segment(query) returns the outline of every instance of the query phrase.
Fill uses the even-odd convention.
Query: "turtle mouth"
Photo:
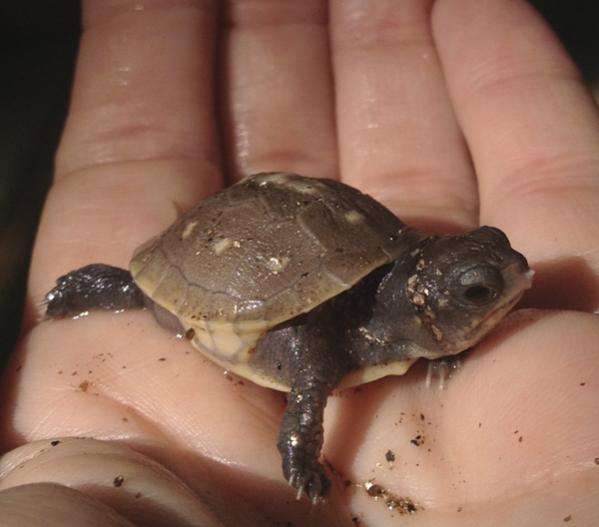
[[[504,301],[500,303],[483,318],[483,322],[489,319],[496,322],[498,321],[497,316],[501,316],[515,305],[521,298],[526,290],[531,287],[535,271],[528,268],[523,273],[520,262],[516,262],[505,268],[502,274],[504,279],[505,287]]]

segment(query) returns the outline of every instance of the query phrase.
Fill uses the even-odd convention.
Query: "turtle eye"
[[[503,280],[500,271],[494,267],[486,265],[478,265],[464,270],[455,277],[454,288],[454,294],[462,304],[481,307],[494,301],[500,295],[503,288]]]
[[[496,295],[495,291],[483,285],[474,285],[464,290],[463,297],[469,302],[476,304],[485,304],[494,299]]]

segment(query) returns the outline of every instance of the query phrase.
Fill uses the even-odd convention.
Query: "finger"
[[[226,50],[224,84],[224,106],[227,149],[232,170],[237,177],[263,171],[290,171],[322,177],[336,177],[338,172],[332,87],[328,43],[326,1],[312,0],[300,2],[274,0],[258,2],[247,2],[243,0],[228,0],[226,11]]]
[[[336,88],[340,161],[344,180],[363,188],[394,208],[402,216],[420,217],[467,226],[475,225],[477,217],[477,195],[467,153],[449,101],[430,29],[431,1],[413,0],[371,2],[365,0],[331,2],[331,26]]]
[[[433,16],[435,34],[457,114],[469,144],[478,174],[481,200],[481,221],[503,227],[534,262],[553,261],[570,256],[577,257],[597,273],[599,269],[599,252],[596,241],[599,230],[599,123],[596,107],[574,66],[555,36],[526,1],[481,2],[476,0],[438,1]]]
[[[27,484],[0,491],[0,515],[3,527],[22,527],[42,525],[46,527],[61,527],[65,525],[84,525],[88,527],[135,527],[126,518],[117,514],[114,510],[100,502],[89,498],[83,494],[68,487],[53,483],[43,482],[35,484]]]
[[[71,107],[57,159],[57,176],[46,205],[33,258],[30,287],[37,302],[57,275],[81,264],[99,260],[121,265],[126,264],[133,248],[165,226],[200,197],[218,185],[218,158],[213,109],[213,62],[216,7],[212,2],[147,2],[139,10],[126,0],[116,0],[109,2],[87,2],[84,6],[84,24]]]
[[[161,524],[214,526],[221,525],[223,511],[209,505],[208,500],[201,498],[164,466],[122,444],[85,438],[65,438],[32,442],[11,451],[2,458],[0,465],[2,476],[0,491],[24,485],[32,487],[46,481],[77,490],[82,494],[72,496],[76,501],[106,504],[115,517],[120,514],[136,525],[158,525],[152,522],[159,515],[163,518]],[[238,502],[239,512],[243,511],[243,519],[253,514],[245,504]],[[59,494],[58,489],[50,489]]]

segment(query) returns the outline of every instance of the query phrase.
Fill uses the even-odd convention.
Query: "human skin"
[[[45,206],[32,261],[23,336],[1,382],[0,441],[0,515],[4,526],[101,525],[242,525],[397,526],[399,514],[367,494],[363,484],[371,480],[396,496],[410,498],[420,508],[410,519],[411,526],[590,525],[599,515],[599,318],[599,157],[599,122],[596,106],[568,56],[541,18],[520,0],[332,0],[326,16],[326,1],[229,1],[217,20],[216,1],[84,1],[84,25],[71,108],[57,158],[55,182]],[[148,312],[94,313],[76,320],[42,321],[44,294],[62,273],[94,261],[126,267],[133,249],[203,197],[247,174],[274,170],[337,178],[375,196],[409,224],[434,230],[469,230],[483,223],[501,228],[537,271],[535,286],[524,302],[528,309],[513,314],[466,358],[462,370],[441,390],[425,387],[423,366],[417,365],[403,378],[388,378],[332,398],[326,410],[324,455],[335,471],[330,499],[314,507],[283,482],[275,441],[285,397],[232,377],[156,324]],[[388,449],[396,455],[392,465],[384,458]],[[410,442],[420,433],[425,444]]]

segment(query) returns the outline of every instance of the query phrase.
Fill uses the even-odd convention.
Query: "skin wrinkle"
[[[591,163],[599,165],[599,160],[587,157],[587,160],[581,159],[565,159],[558,154],[553,153],[546,155],[542,155],[535,159],[526,159],[526,165],[519,162],[513,163],[514,168],[513,172],[504,174],[508,183],[504,185],[497,185],[492,191],[499,201],[508,201],[516,196],[520,199],[527,200],[531,197],[547,194],[557,196],[565,192],[593,192],[599,190],[599,180],[590,173],[588,169]]]
[[[197,420],[195,419],[188,423],[189,417],[183,420],[169,414],[166,418],[151,421],[160,423],[161,434],[157,435],[150,429],[144,429],[142,434],[137,437],[159,437],[159,443],[163,445],[173,445],[177,443],[182,447],[188,448],[192,444],[194,449],[200,449],[208,459],[224,459],[231,456],[225,452],[221,452],[222,447],[215,448],[218,443],[218,439],[212,439],[209,434],[200,434],[199,438],[197,426],[192,428],[191,424]],[[149,364],[150,358],[144,358],[144,363],[135,368],[130,365],[127,369],[127,378],[131,377],[131,382],[120,374],[122,370],[114,369],[115,376],[103,376],[105,386],[113,386],[112,391],[118,395],[131,391],[137,372],[145,372]],[[143,409],[143,415],[146,419],[150,414],[160,414],[163,403],[160,397],[156,400],[150,392],[140,397],[136,389],[137,397],[132,397],[138,403],[147,399],[147,405],[137,406],[138,409]],[[112,431],[110,437],[115,438],[116,428],[120,428],[118,420],[116,427],[114,423],[105,428]],[[208,367],[216,372],[217,377],[222,377],[222,370],[210,363]],[[68,400],[63,399],[61,403],[56,404],[57,409],[68,407]],[[128,408],[129,400],[119,398],[120,405]],[[173,433],[163,437],[164,427],[168,427]],[[194,357],[204,364],[205,360],[200,357]],[[88,324],[93,322],[91,318],[86,321]],[[83,368],[78,367],[77,369],[87,370],[87,366]],[[118,360],[116,354],[111,360]],[[123,430],[127,430],[130,425],[126,425]],[[229,419],[225,418],[223,422],[228,423]],[[99,400],[94,398],[94,405]],[[226,382],[228,389],[230,389],[230,384]],[[114,382],[122,378],[122,382]],[[73,433],[72,429],[69,433]]]
[[[114,378],[120,377],[125,374],[120,370],[115,369],[112,376],[104,376],[102,383],[97,376],[89,383],[93,391],[89,393],[78,392],[75,382],[65,389],[62,398],[52,400],[54,410],[50,409],[44,419],[40,420],[36,428],[32,429],[30,434],[32,438],[61,436],[66,434],[64,430],[58,434],[50,427],[44,426],[52,421],[65,403],[77,393],[87,397],[93,396],[95,401],[99,402],[104,401],[111,407],[115,408],[114,415],[120,415],[124,413],[129,417],[134,416],[140,420],[141,428],[145,434],[149,434],[157,441],[169,444],[184,446],[180,443],[178,435],[171,433],[167,433],[167,428],[161,423],[157,423],[150,417],[153,413],[153,408],[140,405],[138,400],[133,406],[126,397],[121,396],[120,392],[114,390]],[[98,430],[94,435],[97,439],[104,435],[112,440],[129,440],[137,438],[123,431],[115,436],[114,432],[103,434]],[[69,435],[89,434],[90,429],[84,430],[70,430]]]
[[[83,2],[83,10],[82,23],[85,30],[111,24],[125,16],[144,18],[147,14],[166,13],[175,9],[182,11],[187,10],[198,13],[210,20],[216,15],[217,7],[215,0],[105,0],[101,3],[89,2]]]
[[[420,191],[417,190],[412,197],[427,193],[432,189],[440,196],[435,205],[429,205],[429,207],[454,211],[461,210],[466,210],[476,214],[478,207],[471,200],[461,194],[446,181],[436,177],[430,170],[426,171],[414,168],[414,170],[404,169],[401,173],[402,178],[415,186],[419,183],[424,183],[421,187]],[[401,203],[404,199],[401,190],[397,189],[389,184],[393,179],[397,177],[397,173],[386,175],[381,175],[379,184],[370,188],[368,194],[383,203]],[[399,216],[401,213],[401,207],[397,205],[394,209]]]
[[[328,11],[326,3],[319,0],[307,0],[300,2],[290,2],[284,10],[276,9],[281,0],[228,0],[223,10],[224,20],[224,28],[229,29],[234,29],[238,27],[245,30],[250,29],[252,30],[284,26],[292,27],[297,25],[322,26],[324,30],[328,29]]]
[[[553,158],[568,157],[576,158],[579,152],[584,152],[584,146],[573,143],[570,132],[572,121],[562,121],[559,126],[553,121],[548,118],[554,106],[553,101],[554,97],[542,103],[534,100],[533,89],[528,85],[512,88],[520,93],[519,106],[505,108],[505,112],[515,115],[522,111],[527,111],[534,106],[538,106],[537,114],[539,121],[545,121],[545,128],[533,136],[530,127],[523,123],[514,123],[509,127],[501,126],[496,117],[489,116],[489,128],[497,123],[495,137],[486,144],[481,146],[478,157],[479,165],[479,170],[484,171],[492,169],[507,171],[516,163],[531,165],[538,162],[541,167]],[[511,147],[513,151],[510,156],[507,156],[492,168],[483,163],[486,158],[492,159],[493,153],[498,149]],[[585,115],[579,115],[579,122],[590,121]],[[504,181],[509,178],[504,176]]]
[[[427,29],[429,25],[429,16],[433,1],[427,0],[403,2],[400,6],[397,2],[386,2],[370,3],[360,0],[356,2],[341,1],[333,3],[336,14],[339,18],[342,31],[333,33],[334,43],[336,47],[348,49],[355,48],[368,51],[372,47],[403,46],[413,46],[430,45],[433,41]]]
[[[482,97],[487,90],[500,89],[503,85],[531,81],[546,83],[550,85],[555,82],[570,81],[585,87],[584,81],[579,71],[575,67],[566,68],[562,60],[557,60],[553,57],[539,57],[526,52],[526,50],[511,50],[501,57],[493,56],[484,58],[478,63],[476,68],[471,68],[466,72],[465,83],[466,92],[464,94],[466,100],[475,93],[480,93]]]

